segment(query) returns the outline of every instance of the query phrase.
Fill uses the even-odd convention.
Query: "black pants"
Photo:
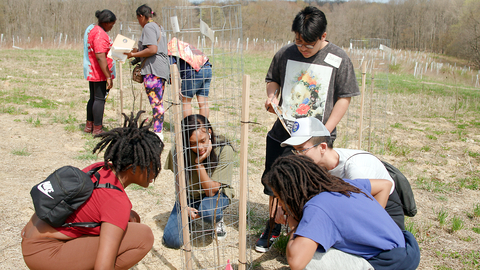
[[[404,220],[404,216],[403,207],[400,199],[396,190],[394,190],[388,199],[387,204],[385,208],[386,211],[391,217],[401,230],[405,230]]]
[[[100,82],[89,82],[90,98],[87,104],[87,121],[93,121],[95,126],[102,125],[103,121],[103,117],[106,97],[107,97],[107,88],[106,90],[107,83],[105,80]]]
[[[281,156],[293,155],[292,149],[295,149],[291,146],[281,147],[280,143],[273,139],[268,136],[267,135],[266,142],[266,150],[265,169],[262,175],[262,178],[270,171],[271,167],[277,158]],[[264,185],[264,194],[271,196],[274,196],[274,194],[270,187],[266,185]]]

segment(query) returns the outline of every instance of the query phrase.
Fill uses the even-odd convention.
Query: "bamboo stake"
[[[247,183],[248,179],[247,168],[248,163],[247,159],[248,155],[248,133],[249,127],[248,123],[249,115],[249,107],[250,75],[243,75],[242,110],[241,142],[240,151],[240,188],[239,211],[239,270],[246,270],[246,232],[247,228],[246,224],[247,208]]]
[[[361,69],[362,69],[362,73],[361,92],[361,96],[360,115],[359,131],[358,136],[358,149],[361,149],[362,136],[363,126],[363,119],[364,105],[364,101],[365,97],[364,96],[366,84],[366,61],[363,61]]]
[[[374,73],[374,62],[372,59],[371,76],[371,84],[370,89],[371,87],[370,96],[369,119],[368,146],[368,152],[371,152],[371,146],[372,128],[372,111],[374,99],[373,97],[374,93],[374,78],[375,80]]]
[[[123,80],[122,71],[122,64],[123,63],[119,62],[119,83],[120,101],[120,123],[122,122],[123,108],[123,85],[122,78]]]
[[[170,69],[172,85],[174,108],[173,106],[174,114],[175,139],[176,153],[177,157],[176,157],[178,172],[178,179],[181,214],[183,238],[183,242],[186,262],[186,269],[191,270],[192,268],[190,235],[188,223],[187,198],[184,166],[183,145],[181,125],[182,119],[182,111],[180,108],[179,92],[180,94],[180,78],[177,67],[170,64]]]

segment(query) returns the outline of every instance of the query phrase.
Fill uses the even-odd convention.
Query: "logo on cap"
[[[292,128],[292,133],[296,132],[297,130],[298,132],[299,127],[299,123],[297,122],[295,122]]]

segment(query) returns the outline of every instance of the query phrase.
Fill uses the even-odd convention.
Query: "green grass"
[[[472,230],[473,231],[478,234],[480,234],[480,227],[473,227]]]
[[[386,144],[385,143],[386,149],[386,150],[396,156],[407,156],[412,150],[409,148],[405,146],[399,145],[398,144],[396,141],[392,141],[392,139],[390,138],[388,138]]]
[[[454,216],[451,221],[451,231],[454,232],[460,230],[464,227],[464,222],[460,217]]]
[[[40,127],[42,125],[40,119],[37,117],[35,120],[32,116],[26,120],[26,122],[31,124],[35,127]]]
[[[474,152],[472,152],[467,150],[466,153],[467,151],[468,156],[475,158],[479,157],[480,155],[480,153]]]
[[[424,146],[419,150],[422,151],[427,152],[431,150],[430,146],[426,145]]]
[[[451,184],[447,184],[441,181],[442,180],[435,177],[426,178],[428,177],[419,176],[416,180],[416,184],[418,188],[431,192],[438,192],[443,193],[451,191],[452,191],[456,188]]]
[[[210,109],[210,110],[215,111],[220,111],[221,105],[221,104],[214,103]]]
[[[441,265],[437,265],[436,267],[435,265],[435,269],[440,270],[454,270],[452,268]]]
[[[414,221],[409,218],[406,218],[405,223],[405,229],[411,233],[416,237],[418,237],[419,233],[419,229],[418,225],[416,225]]]
[[[477,205],[474,205],[473,213],[475,217],[480,217],[480,204],[475,204]]]
[[[396,122],[395,124],[391,125],[391,127],[396,128],[403,128],[403,125],[400,123]]]
[[[12,149],[11,154],[19,156],[29,156],[32,154],[25,149],[27,148],[23,148],[21,149],[13,150]]]
[[[77,126],[76,124],[68,124],[70,125],[66,125],[64,128],[65,131],[72,133],[80,130]]]
[[[474,190],[479,190],[480,188],[480,177],[476,176],[471,176],[473,177],[459,179],[459,183],[460,187],[469,189]]]
[[[98,159],[97,155],[95,154],[88,153],[84,153],[74,157],[75,159],[82,160],[93,160],[93,161]]]
[[[449,251],[445,252],[437,251],[436,252],[437,255],[443,258],[448,258],[456,260],[459,264],[456,269],[479,269],[480,267],[480,251],[474,250],[471,251],[463,253],[459,253],[458,251]],[[452,268],[447,268],[444,266],[436,266],[436,269],[450,269]],[[463,265],[465,267],[460,267]]]
[[[254,125],[254,127],[252,129],[253,132],[257,133],[266,134],[268,132],[268,128],[266,126],[258,125]]]
[[[288,242],[290,238],[289,236],[282,234],[281,233],[275,242],[274,241],[273,247],[281,254],[285,256],[286,254],[286,250]]]
[[[444,196],[438,196],[437,199],[441,201],[447,202],[448,200],[448,198]]]
[[[6,104],[11,103],[19,105],[26,105],[35,108],[53,109],[57,109],[58,107],[57,103],[49,100],[45,98],[41,97],[27,95],[21,91],[18,92],[18,89],[14,89],[14,91],[10,93],[12,94],[10,95],[2,95],[0,98],[0,103],[2,104]]]
[[[66,117],[62,115],[60,116],[54,115],[52,119],[53,123],[68,124],[73,124],[78,122],[78,120],[73,116],[69,114],[67,117]]]
[[[437,137],[433,135],[426,135],[427,138],[433,140],[437,140]]]
[[[12,106],[5,106],[7,107],[3,107],[0,109],[0,113],[6,113],[12,115],[28,114],[29,113],[20,108],[16,108]]]
[[[442,207],[442,208],[437,214],[437,219],[442,227],[445,224],[446,220],[446,219],[448,216],[448,211],[446,210]]]

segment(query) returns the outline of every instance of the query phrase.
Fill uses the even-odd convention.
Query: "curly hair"
[[[103,139],[92,149],[92,153],[100,152],[106,148],[104,155],[105,167],[111,166],[117,172],[121,172],[133,168],[134,174],[138,165],[142,170],[147,169],[148,176],[153,172],[154,178],[158,175],[161,169],[161,154],[164,148],[164,144],[155,133],[149,130],[153,122],[146,123],[146,119],[142,121],[140,125],[138,125],[139,116],[146,111],[139,111],[135,118],[132,111],[130,118],[124,113],[125,120],[123,127],[115,128],[109,131],[95,136]]]
[[[271,187],[276,194],[285,204],[285,210],[288,214],[293,216],[299,222],[303,216],[303,209],[306,203],[312,198],[322,192],[337,192],[350,198],[350,193],[361,193],[370,198],[369,196],[358,188],[353,186],[339,178],[330,174],[325,167],[319,166],[309,157],[302,155],[291,155],[289,156],[279,157],[273,164],[270,171],[263,177],[262,182]]]

